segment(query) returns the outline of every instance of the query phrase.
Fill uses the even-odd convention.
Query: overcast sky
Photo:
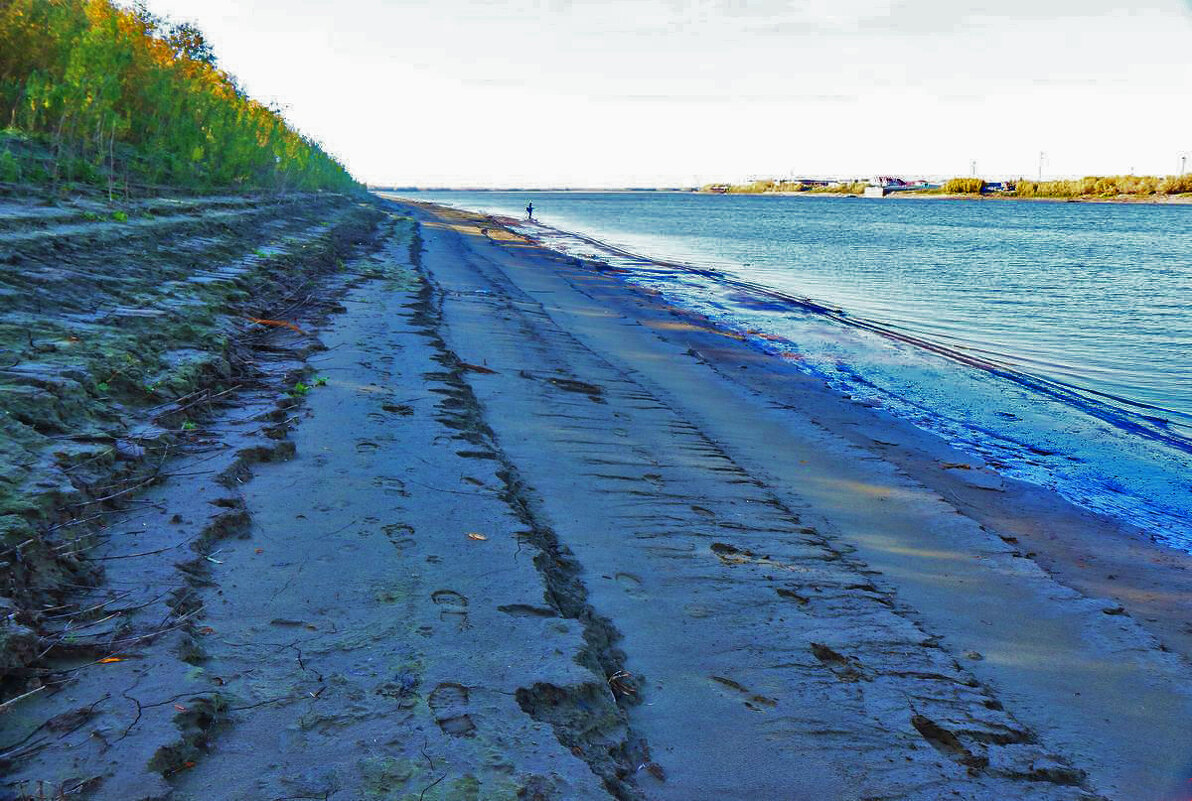
[[[200,25],[226,68],[258,99],[281,104],[291,122],[323,143],[363,181],[400,185],[557,186],[683,185],[764,175],[969,174],[974,160],[981,176],[1036,175],[1042,151],[1044,176],[1176,172],[1185,153],[1192,169],[1192,0],[1151,0],[1136,4],[1096,0],[525,0],[147,0],[154,12]]]

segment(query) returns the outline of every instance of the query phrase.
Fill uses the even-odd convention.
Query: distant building
[[[897,177],[889,176],[877,176],[871,178],[863,193],[863,197],[883,197],[892,192],[920,188],[914,184]]]

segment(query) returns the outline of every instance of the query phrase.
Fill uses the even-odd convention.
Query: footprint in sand
[[[754,693],[748,688],[733,679],[712,674],[709,678],[721,686],[737,692],[746,707],[756,712],[761,712],[768,708],[777,706],[777,700],[763,695]]]
[[[827,645],[820,643],[812,642],[810,645],[813,655],[841,681],[847,682],[870,681],[871,677],[870,673],[856,657],[843,655]]]
[[[644,598],[646,594],[642,586],[642,579],[636,574],[622,572],[615,575],[615,579],[630,597],[639,598]]]
[[[458,630],[462,631],[468,628],[468,615],[467,611],[468,599],[460,593],[450,590],[438,590],[431,594],[432,601],[440,607],[440,620],[457,622]]]
[[[409,497],[409,492],[405,489],[405,484],[401,479],[390,476],[377,476],[373,478],[372,485],[382,490],[384,494],[391,496],[402,497]]]
[[[402,523],[392,523],[381,527],[384,533],[394,547],[401,551],[414,547],[416,541],[414,538],[415,530],[412,526]]]
[[[447,734],[457,737],[469,736],[473,734],[476,727],[468,712],[470,694],[467,686],[449,682],[437,685],[428,698],[428,704],[434,716],[436,724]]]
[[[554,618],[559,616],[555,610],[549,608],[523,604],[510,604],[498,606],[498,611],[516,617]]]
[[[414,410],[412,406],[405,404],[382,403],[381,408],[382,410],[391,414],[396,414],[402,416],[409,416],[413,414]]]

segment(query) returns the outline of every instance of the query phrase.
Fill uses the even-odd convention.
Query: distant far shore
[[[718,194],[771,194],[790,195],[825,194],[842,196],[895,197],[901,196],[958,199],[1037,200],[1074,202],[1192,203],[1192,174],[1163,176],[1138,176],[1134,175],[1088,176],[1082,178],[1034,181],[1023,178],[1000,181],[988,181],[980,177],[953,178],[940,182],[924,179],[909,179],[887,176],[863,180],[831,180],[808,178],[778,179],[759,179],[743,184],[706,184],[699,191]]]
[[[497,193],[505,192],[534,193],[612,194],[625,193],[648,194],[652,193],[748,196],[769,197],[814,197],[863,198],[863,191],[833,191],[827,188],[794,191],[780,190],[755,191],[751,190],[724,191],[717,189],[685,187],[567,188],[532,188],[426,187],[393,187],[368,185],[371,191],[400,193],[447,192]],[[906,189],[891,191],[880,199],[909,199],[1058,202],[1142,204],[1153,205],[1175,205],[1192,204],[1192,193],[1161,195],[1120,194],[1111,196],[1091,195],[1061,196],[1025,196],[1004,192],[969,193],[941,191],[937,189]]]
[[[870,199],[895,200],[921,199],[932,200],[954,200],[1016,202],[1087,203],[1106,203],[1160,205],[1175,205],[1192,204],[1192,194],[1153,196],[1122,195],[1109,197],[1086,196],[1074,197],[1025,197],[1002,193],[990,194],[944,193],[939,192],[907,190],[892,192],[881,198],[866,198]],[[857,193],[798,192],[725,193],[698,190],[696,194],[727,194],[766,197],[846,197],[867,199]]]
[[[407,192],[474,192],[481,193],[520,192],[553,193],[698,193],[702,190],[696,187],[532,187],[428,187],[406,186],[397,187],[368,184],[369,191],[398,193]]]

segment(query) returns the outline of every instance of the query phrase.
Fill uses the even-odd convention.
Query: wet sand
[[[665,402],[745,471],[863,562],[932,635],[940,635],[952,653],[1048,744],[1062,745],[1067,754],[1092,756],[1095,787],[1115,797],[1156,797],[1182,778],[1191,757],[1188,733],[1187,711],[1189,557],[1150,545],[1142,535],[1077,509],[1037,487],[1006,481],[934,438],[844,399],[684,313],[668,309],[643,292],[627,292],[614,275],[556,258],[549,266],[499,264],[497,273],[532,298],[557,325],[599,356],[664,394]]]
[[[67,690],[26,701],[4,720],[5,743],[38,720],[59,720],[48,743],[6,769],[10,787],[88,779],[91,798],[554,799],[1174,799],[1192,772],[1188,559],[1035,488],[1005,480],[936,439],[843,397],[644,291],[626,286],[610,268],[548,251],[485,218],[426,206],[392,205],[420,223],[415,247],[395,233],[325,289],[342,303],[337,315],[300,322],[320,340],[282,329],[271,346],[277,374],[325,378],[305,396],[288,435],[242,427],[249,412],[271,409],[266,393],[210,422],[215,474],[174,479],[148,492],[138,535],[109,543],[108,558],[143,554],[156,531],[201,538],[194,561],[169,554],[114,560],[117,579],[146,594],[185,588],[164,613],[187,619],[113,663],[79,669]]]

